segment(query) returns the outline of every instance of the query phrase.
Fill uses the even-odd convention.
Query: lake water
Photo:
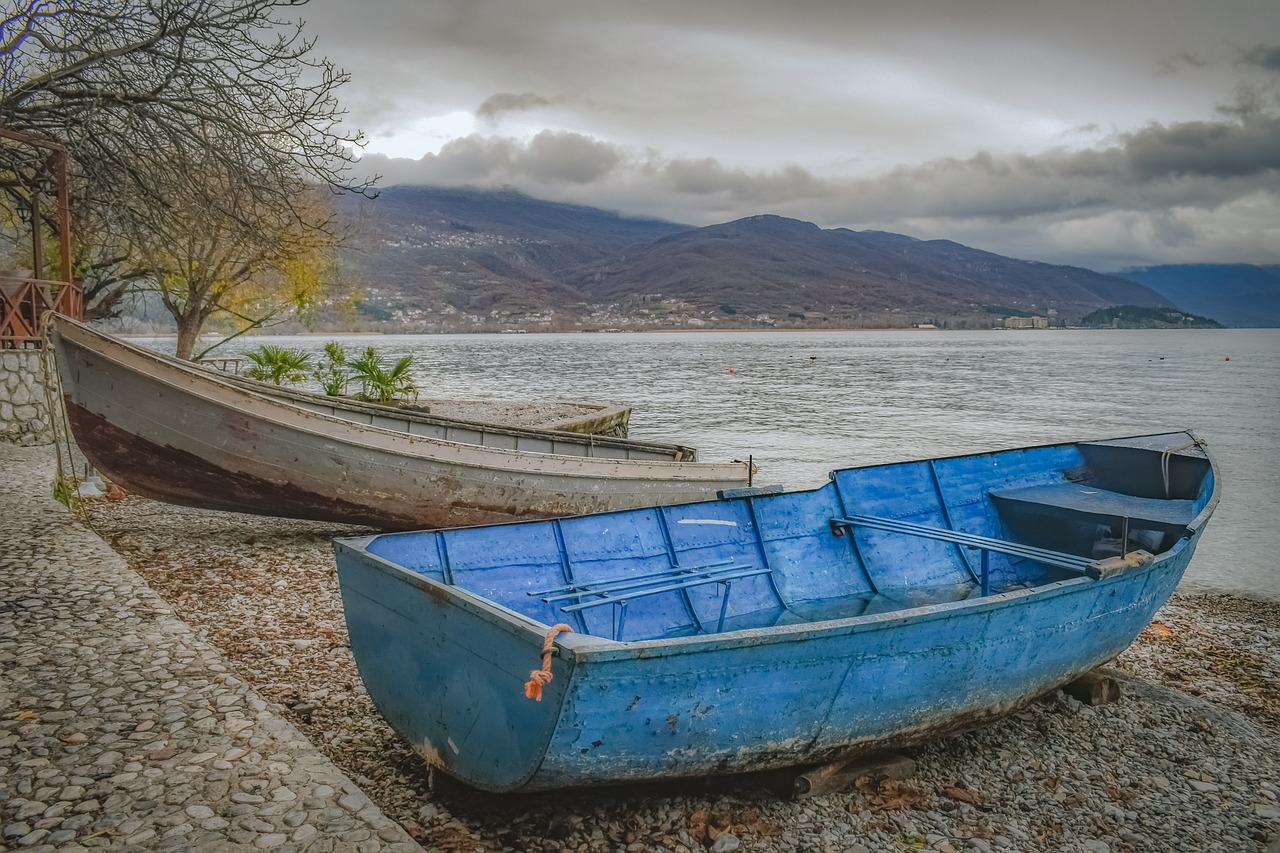
[[[1280,503],[1280,330],[941,332],[782,332],[376,336],[343,338],[351,354],[370,343],[389,355],[413,354],[423,396],[622,402],[632,404],[631,436],[694,445],[705,462],[752,456],[761,469],[756,484],[780,483],[794,488],[820,485],[833,468],[1079,439],[1102,438],[1194,428],[1208,443],[1223,476],[1223,498],[1182,586],[1190,590],[1229,590],[1280,599],[1277,553]],[[282,338],[237,340],[216,354],[228,356]],[[327,337],[296,337],[284,342],[319,353]]]

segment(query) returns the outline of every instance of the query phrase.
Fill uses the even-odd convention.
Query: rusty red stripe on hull
[[[394,530],[451,526],[544,517],[533,513],[521,516],[494,510],[420,501],[414,514],[396,512],[384,507],[373,507],[242,472],[227,470],[189,452],[169,446],[160,445],[123,430],[66,397],[66,411],[78,446],[95,468],[124,489],[152,499],[191,507],[358,525]]]

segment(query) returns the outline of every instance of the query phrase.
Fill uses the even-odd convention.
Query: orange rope
[[[542,700],[543,685],[552,681],[551,664],[551,658],[553,654],[555,637],[561,632],[572,633],[574,628],[562,623],[551,627],[545,635],[542,652],[542,666],[540,670],[535,670],[530,673],[530,679],[525,685],[525,697],[538,701]]]

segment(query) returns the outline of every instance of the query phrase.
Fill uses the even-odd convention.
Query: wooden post
[[[74,285],[72,257],[71,210],[67,152],[56,148],[51,154],[50,163],[54,175],[57,191],[58,213],[57,217],[62,278],[69,285]],[[74,319],[83,319],[81,316]]]
[[[29,198],[31,221],[33,261],[32,266],[34,279],[43,280],[43,249],[41,212],[40,203],[40,192],[38,186],[32,186]]]

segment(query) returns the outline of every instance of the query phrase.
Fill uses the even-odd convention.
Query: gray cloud
[[[476,116],[488,120],[493,120],[505,113],[530,111],[551,105],[552,101],[531,92],[526,92],[521,94],[505,93],[497,93],[486,99],[476,110]]]
[[[604,180],[624,159],[622,152],[612,145],[577,133],[542,131],[526,142],[508,138],[473,135],[447,142],[437,154],[429,154],[417,161],[373,155],[362,158],[368,167],[386,176],[386,184],[413,183],[448,185],[502,186],[521,183],[585,185]]]
[[[927,237],[950,237],[1019,256],[1084,263],[1150,263],[1173,259],[1280,261],[1277,94],[1280,47],[1258,38],[1280,27],[1280,6],[1258,0],[1161,0],[1157,27],[1150,4],[1096,0],[1010,6],[1008,0],[905,0],[890,4],[858,4],[840,0],[651,0],[645,3],[495,0],[384,0],[358,7],[342,0],[314,0],[305,7],[320,48],[354,75],[346,93],[353,124],[369,131],[375,150],[432,152],[414,161],[367,155],[369,166],[394,182],[517,186],[534,195],[699,224],[770,211],[833,226],[888,228]]]
[[[1136,178],[1145,179],[1200,175],[1223,178],[1258,174],[1280,169],[1280,117],[1270,116],[1237,123],[1187,122],[1168,127],[1152,126],[1127,136],[1124,147],[1128,163]]]
[[[1280,46],[1260,44],[1242,52],[1241,61],[1246,64],[1254,66],[1270,72],[1280,73]]]

